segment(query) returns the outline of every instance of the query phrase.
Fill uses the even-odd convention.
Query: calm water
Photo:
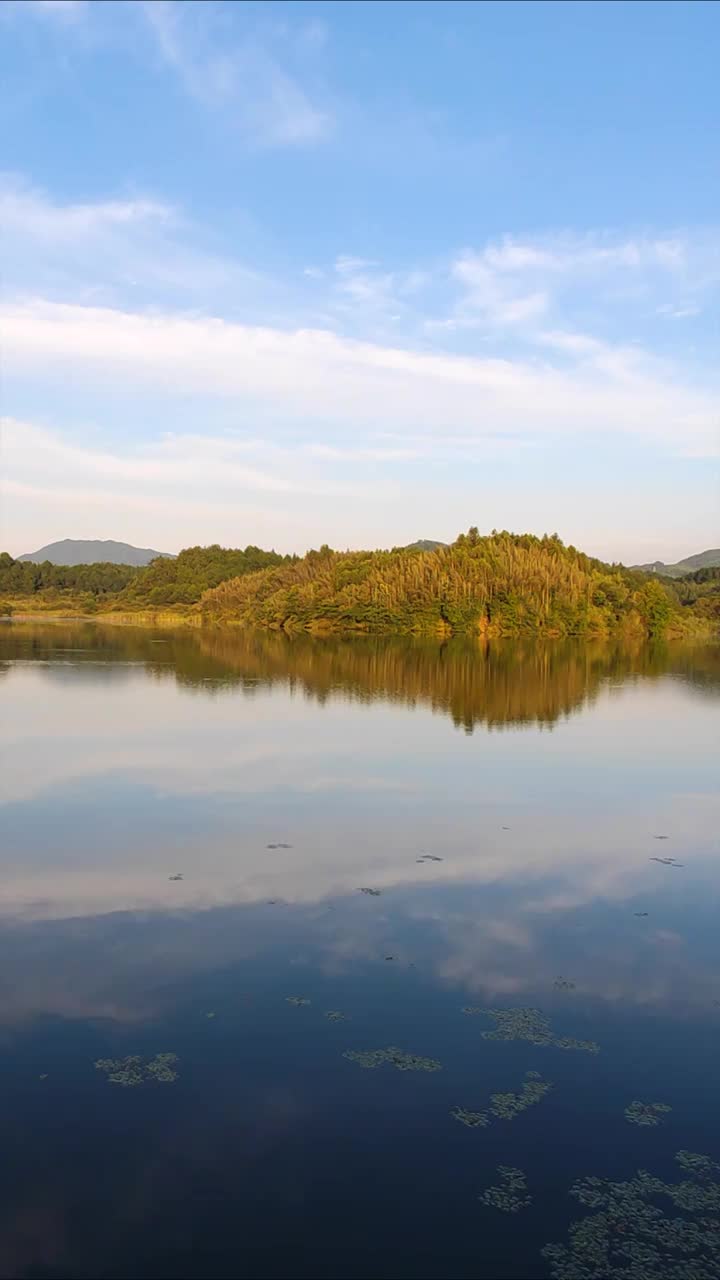
[[[13,1277],[348,1277],[531,1280],[551,1273],[539,1250],[584,1213],[567,1192],[575,1178],[595,1173],[623,1180],[641,1166],[669,1179],[680,1147],[720,1157],[717,1087],[720,1034],[719,839],[720,652],[503,646],[487,653],[473,646],[297,639],[17,623],[0,628],[2,727],[0,898],[1,1123],[0,1276]],[[482,1037],[494,1021],[460,1012],[464,1006],[541,1009],[558,1036],[598,1042],[600,1053]],[[520,1090],[527,1070],[554,1084],[537,1106],[481,1129],[457,1123],[451,1109],[487,1110],[493,1093]],[[177,1080],[123,1089],[93,1067],[97,1059],[177,1053]],[[516,1215],[487,1206],[477,1198],[498,1179],[498,1164],[523,1169],[532,1203]],[[364,1069],[343,1052],[391,1047],[442,1063],[435,1072]],[[672,1106],[657,1128],[629,1124],[623,1111],[634,1099]]]

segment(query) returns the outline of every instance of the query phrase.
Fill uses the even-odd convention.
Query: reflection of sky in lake
[[[429,705],[347,698],[338,686],[321,706],[300,681],[223,683],[198,671],[191,685],[133,662],[56,652],[50,631],[43,662],[17,661],[5,638],[0,879],[0,1029],[6,1040],[10,1093],[27,1125],[28,1079],[47,1069],[61,1090],[64,1115],[85,1104],[138,1184],[116,1220],[103,1217],[108,1240],[126,1219],[139,1270],[102,1270],[107,1244],[72,1233],[72,1211],[90,1196],[86,1178],[99,1155],[83,1121],[81,1144],[89,1167],[61,1189],[53,1171],[67,1155],[65,1129],[42,1112],[52,1131],[46,1190],[13,1207],[5,1275],[24,1275],[23,1266],[76,1266],[73,1274],[505,1276],[547,1275],[538,1253],[554,1210],[522,1217],[530,1243],[517,1254],[480,1212],[475,1198],[500,1162],[540,1168],[550,1115],[558,1156],[543,1176],[553,1186],[602,1167],[603,1126],[609,1125],[620,1175],[684,1146],[707,1151],[705,1105],[715,1084],[719,1021],[717,697],[672,672],[607,680],[551,729],[528,723],[466,733]],[[108,1092],[73,1074],[104,1053],[146,1052],[179,1052],[182,1081],[154,1105],[123,1090],[107,1118]],[[458,1013],[464,1004],[540,1005],[562,1034],[601,1041],[599,1057],[482,1040],[477,1022]],[[483,1106],[492,1090],[517,1088],[531,1065],[556,1082],[551,1099],[513,1122],[513,1152],[495,1129],[480,1135],[444,1119],[453,1105]],[[455,1065],[436,1078],[360,1070],[340,1058],[347,1044],[373,1048],[394,1043]],[[255,1168],[246,1270],[241,1271],[221,1208],[230,1149],[243,1179]],[[636,1131],[616,1117],[633,1097],[668,1101],[674,1109],[662,1131]],[[302,1260],[262,1246],[262,1231],[275,1230],[263,1196],[282,1206],[305,1248]],[[181,1202],[200,1184],[192,1231],[154,1203],[166,1178]],[[437,1228],[410,1231],[430,1178]],[[389,1261],[383,1271],[359,1225],[370,1211]],[[160,1144],[152,1160],[120,1140],[121,1116],[145,1150]],[[349,1023],[326,1024],[321,1012],[335,1008],[351,1012]],[[438,1189],[431,1171],[451,1162],[454,1175]],[[233,1062],[243,1084],[230,1120]],[[308,1010],[284,1005],[293,992],[313,1000]],[[163,1242],[153,1255],[144,1233],[152,1226]],[[330,1204],[344,1226],[320,1226]],[[589,1118],[584,1148],[577,1135],[578,1114]],[[572,993],[554,989],[558,974],[573,980]],[[336,1207],[354,1195],[360,1217]],[[320,1148],[301,1174],[308,1142]],[[379,1142],[385,1163],[380,1174],[372,1154]],[[359,894],[362,885],[382,889],[378,898]],[[417,863],[424,852],[444,861]]]

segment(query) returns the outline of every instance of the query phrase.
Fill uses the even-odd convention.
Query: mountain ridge
[[[109,540],[71,539],[67,538],[46,545],[33,552],[23,554],[16,558],[22,562],[42,563],[46,561],[56,565],[71,566],[100,563],[120,564],[144,567],[155,559],[175,559],[174,555],[147,548],[139,548],[127,543]]]
[[[630,566],[635,571],[640,571],[673,578],[678,578],[703,568],[720,567],[720,548],[706,550],[687,557],[673,564],[667,564],[661,561]]]

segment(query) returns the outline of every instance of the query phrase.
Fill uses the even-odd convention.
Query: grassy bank
[[[62,601],[43,601],[34,596],[26,599],[13,600],[10,608],[5,613],[0,603],[0,616],[17,622],[89,621],[111,625],[176,627],[181,626],[198,627],[203,621],[198,609],[151,609],[125,610],[82,607],[84,602]]]

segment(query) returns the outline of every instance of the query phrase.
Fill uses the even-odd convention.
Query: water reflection
[[[313,640],[230,632],[160,632],[66,625],[0,627],[3,753],[0,873],[0,1037],[3,1043],[5,1156],[0,1217],[0,1276],[198,1276],[530,1279],[549,1275],[541,1247],[567,1238],[572,1181],[594,1171],[617,1180],[643,1166],[671,1178],[673,1151],[720,1149],[713,1094],[720,1002],[718,939],[717,650],[540,647]],[[503,1169],[523,1170],[533,1201],[522,1209],[523,1234],[507,1226]],[[109,1086],[98,1061],[135,1077],[134,1062],[167,1064],[174,1080]],[[669,1106],[660,1126],[628,1124],[625,1112],[635,1099]],[[494,1011],[466,1017],[463,1006]]]
[[[715,972],[697,954],[707,895],[714,892],[720,809],[715,783],[717,650],[534,649],[297,641],[239,633],[162,633],[66,626],[4,628],[4,655],[16,655],[4,687],[6,750],[1,788],[6,844],[0,888],[0,913],[25,922],[85,918],[121,911],[178,916],[241,907],[262,912],[261,930],[287,932],[290,911],[302,912],[301,930],[311,924],[324,960],[338,971],[390,954],[401,969],[421,960],[404,939],[419,930],[437,978],[489,996],[523,993],[541,971],[547,986],[568,970],[580,991],[636,1000],[709,999]],[[479,722],[513,726],[513,734],[457,736],[452,724]],[[199,955],[171,953],[177,966],[219,962],[205,938]],[[576,713],[551,735],[537,731],[572,708]],[[614,946],[601,960],[611,918]],[[453,719],[428,713],[453,707]],[[115,981],[125,962],[113,955]],[[688,933],[693,935],[693,959],[687,962]]]
[[[629,645],[579,645],[571,641],[549,644],[501,642],[492,646],[485,641],[457,639],[442,643],[404,638],[314,638],[225,628],[154,632],[145,628],[55,623],[51,626],[27,624],[0,627],[0,663],[9,657],[45,664],[47,679],[68,678],[68,667],[83,667],[83,680],[106,680],[106,671],[88,673],[90,665],[112,666],[115,680],[123,677],[123,664],[142,664],[149,675],[214,695],[226,688],[240,688],[250,697],[260,689],[279,685],[292,690],[299,688],[322,703],[337,696],[345,700],[396,702],[408,706],[425,705],[450,715],[454,723],[470,732],[476,726],[552,725],[594,699],[603,684],[674,676],[714,697],[720,694],[720,646]]]

